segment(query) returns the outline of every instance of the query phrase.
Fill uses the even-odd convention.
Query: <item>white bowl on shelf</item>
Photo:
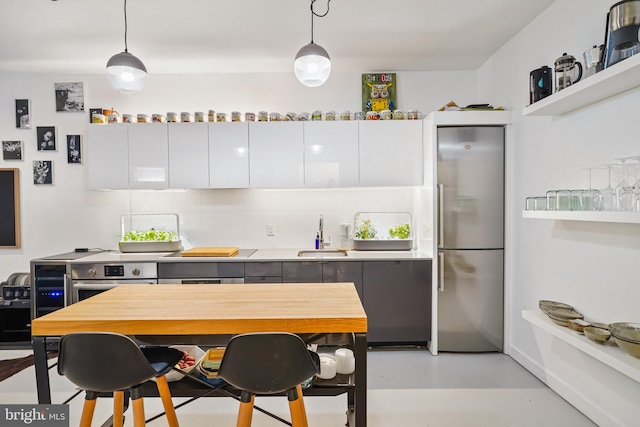
[[[187,373],[191,373],[199,363],[202,358],[205,354],[205,351],[200,348],[201,347],[190,345],[175,345],[170,347],[186,352],[194,358],[195,364],[185,369],[182,369],[182,371]],[[168,382],[173,382],[181,380],[185,376],[183,373],[173,370],[172,370],[165,375]]]

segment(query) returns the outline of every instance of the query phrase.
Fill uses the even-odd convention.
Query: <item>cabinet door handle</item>
[[[442,220],[444,210],[443,203],[444,195],[443,197],[444,188],[443,184],[437,184],[437,199],[438,207],[437,230],[437,236],[438,248],[443,248],[444,246],[443,237],[444,239],[443,218]]]
[[[63,307],[67,307],[68,305],[68,301],[71,297],[71,296],[67,294],[74,291],[72,291],[71,279],[70,274],[65,273],[63,276],[64,285],[63,294]]]
[[[444,292],[444,253],[439,251],[438,256],[438,288],[440,292]]]

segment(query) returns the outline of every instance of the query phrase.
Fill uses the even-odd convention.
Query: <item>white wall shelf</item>
[[[564,327],[555,324],[545,315],[541,311],[527,310],[523,310],[522,317],[537,327],[572,346],[610,367],[636,381],[640,383],[640,360],[633,357],[628,354],[623,350],[612,343],[598,344],[590,340],[583,335]]]
[[[581,108],[640,86],[640,55],[635,55],[576,83],[537,102],[523,109],[523,116],[534,115],[563,115]]]
[[[631,223],[640,224],[640,213],[632,212],[576,211],[523,211],[523,218],[536,219],[568,220],[573,221],[611,222],[614,223]]]

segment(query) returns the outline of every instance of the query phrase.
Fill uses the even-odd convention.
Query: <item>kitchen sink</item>
[[[300,250],[297,255],[298,257],[317,258],[340,257],[344,257],[348,255],[346,251],[334,250]]]

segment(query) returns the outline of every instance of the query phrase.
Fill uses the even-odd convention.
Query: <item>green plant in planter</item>
[[[372,219],[366,219],[359,223],[356,230],[355,237],[362,240],[371,239],[375,238],[377,232],[375,228],[372,223]]]
[[[407,223],[403,224],[401,224],[396,226],[389,229],[389,235],[392,239],[394,238],[403,239],[407,239],[409,238],[411,234],[410,225]]]
[[[124,234],[121,241],[128,242],[158,241],[165,241],[169,242],[177,240],[177,233],[174,231],[162,231],[151,229],[147,231],[129,231]]]

